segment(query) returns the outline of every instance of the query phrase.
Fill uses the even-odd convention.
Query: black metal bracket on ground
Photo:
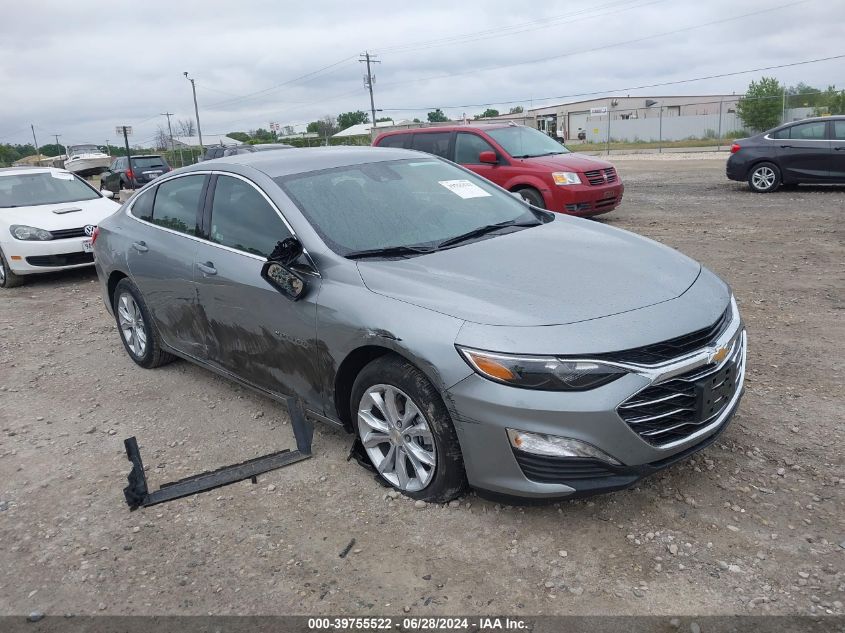
[[[293,450],[286,449],[240,463],[221,468],[162,485],[158,491],[149,492],[143,464],[137,442],[134,436],[124,441],[127,457],[132,463],[132,468],[127,477],[129,483],[124,489],[125,500],[132,511],[140,507],[146,507],[207,491],[247,479],[254,479],[260,474],[298,462],[310,457],[313,437],[313,425],[307,418],[299,401],[292,397],[287,399],[287,404],[297,448]]]

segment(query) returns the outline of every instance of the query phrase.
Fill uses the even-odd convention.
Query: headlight
[[[552,177],[556,185],[560,186],[582,184],[578,174],[573,172],[553,172]]]
[[[10,232],[15,239],[27,241],[45,241],[53,239],[52,233],[42,229],[24,225],[12,225],[10,228]]]
[[[627,373],[624,369],[597,361],[574,361],[548,356],[520,356],[503,354],[458,347],[461,354],[476,372],[488,379],[521,388],[551,391],[585,391],[608,383]]]

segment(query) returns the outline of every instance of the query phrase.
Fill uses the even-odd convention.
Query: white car
[[[0,169],[0,288],[14,287],[22,284],[26,275],[48,272],[93,265],[91,237],[98,223],[119,208],[110,191],[98,191],[82,179],[63,169],[14,167]]]

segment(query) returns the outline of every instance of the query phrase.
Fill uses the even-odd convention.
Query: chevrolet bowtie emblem
[[[721,346],[714,351],[711,356],[711,362],[720,363],[728,354],[728,346]]]

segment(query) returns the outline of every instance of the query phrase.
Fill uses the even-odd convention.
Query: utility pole
[[[34,126],[35,125],[31,124],[31,128],[37,156],[39,160],[41,157],[40,152],[35,133]]]
[[[376,125],[376,111],[374,103],[373,86],[375,78],[371,71],[371,64],[382,63],[378,60],[374,59],[377,55],[372,55],[366,51],[360,55],[359,62],[366,62],[367,74],[365,81],[365,85],[369,91],[371,105],[372,129],[375,129]]]
[[[134,182],[136,177],[132,168],[131,154],[128,141],[128,137],[132,132],[131,126],[116,126],[116,132],[123,135],[128,165],[128,169],[131,176],[129,176],[129,187],[134,190]]]
[[[195,112],[200,148],[201,154],[204,150],[204,148],[202,140],[201,127],[199,118],[197,101],[195,85],[195,79],[188,77],[188,72],[184,72],[184,77],[191,82],[192,87],[194,104],[195,108]]]
[[[59,152],[61,155],[62,151],[61,146],[59,143],[59,138],[63,135],[57,134],[53,134],[53,135],[55,138],[56,144],[59,149]]]
[[[721,148],[722,128],[722,123],[723,99],[724,98],[720,97],[719,107],[719,111],[718,128],[717,153]]]
[[[172,156],[172,160],[176,161],[175,160],[175,149],[173,137],[170,117],[173,116],[173,113],[166,112],[161,114],[162,116],[166,116],[167,120],[169,137],[170,143],[170,148]],[[181,159],[181,150],[180,153],[180,162],[182,162]]]
[[[786,115],[785,116],[786,108],[786,89],[784,86],[782,94],[782,115],[781,123],[782,125],[785,121]]]

